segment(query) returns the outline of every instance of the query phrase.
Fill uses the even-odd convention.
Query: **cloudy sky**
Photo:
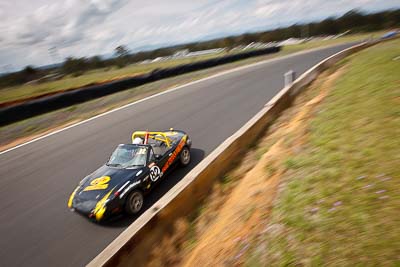
[[[116,46],[123,44],[128,46],[132,51],[149,48],[159,45],[173,44],[251,31],[271,29],[275,27],[321,19],[331,15],[340,15],[351,9],[360,8],[365,11],[377,11],[400,6],[399,0],[218,0],[149,0],[145,1],[129,0],[0,0],[0,72],[15,70],[29,64],[39,66],[61,61],[68,56],[88,56],[110,54]]]

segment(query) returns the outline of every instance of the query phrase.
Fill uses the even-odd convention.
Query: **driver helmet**
[[[133,140],[132,144],[143,144],[143,142],[142,138],[138,137],[137,137]]]

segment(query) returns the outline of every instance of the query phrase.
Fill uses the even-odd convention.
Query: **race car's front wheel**
[[[142,209],[144,200],[143,198],[143,194],[139,191],[137,190],[132,191],[127,198],[125,205],[125,209],[128,214],[133,214],[137,213]]]
[[[185,146],[182,150],[180,154],[180,162],[182,166],[186,166],[189,165],[190,161],[191,161],[191,157],[189,148]]]

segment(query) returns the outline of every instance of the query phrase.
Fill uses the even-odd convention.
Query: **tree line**
[[[147,59],[152,59],[171,55],[180,50],[187,49],[190,51],[194,51],[226,47],[224,48],[230,49],[240,45],[246,45],[252,42],[261,42],[266,43],[280,41],[290,38],[306,38],[312,36],[334,35],[349,31],[353,33],[358,32],[369,32],[386,29],[395,28],[400,26],[400,9],[396,9],[375,13],[366,13],[356,10],[352,10],[339,17],[330,17],[321,21],[304,24],[295,24],[288,27],[283,27],[271,30],[225,37],[206,41],[190,43],[161,48],[149,51],[143,51],[134,53],[130,53],[126,46],[122,45],[117,47],[113,58],[105,59],[98,56],[88,58],[84,57],[80,58],[68,57],[59,67],[45,70],[28,66],[21,71],[7,74],[0,77],[0,88],[19,85],[55,72],[66,75],[78,76],[89,70],[116,66],[120,68],[130,64],[140,62]]]

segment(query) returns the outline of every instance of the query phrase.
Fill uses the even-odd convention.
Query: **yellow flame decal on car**
[[[83,191],[99,190],[103,190],[108,188],[108,182],[112,179],[108,176],[104,176],[97,178],[91,181],[89,186],[86,187]]]
[[[95,216],[97,221],[100,221],[102,218],[106,210],[106,209],[105,205],[108,198],[114,189],[113,187],[100,201],[98,201],[93,211],[93,213]]]
[[[72,208],[72,205],[74,197],[76,193],[80,186],[77,186],[70,196],[69,200],[68,201],[68,208]]]

